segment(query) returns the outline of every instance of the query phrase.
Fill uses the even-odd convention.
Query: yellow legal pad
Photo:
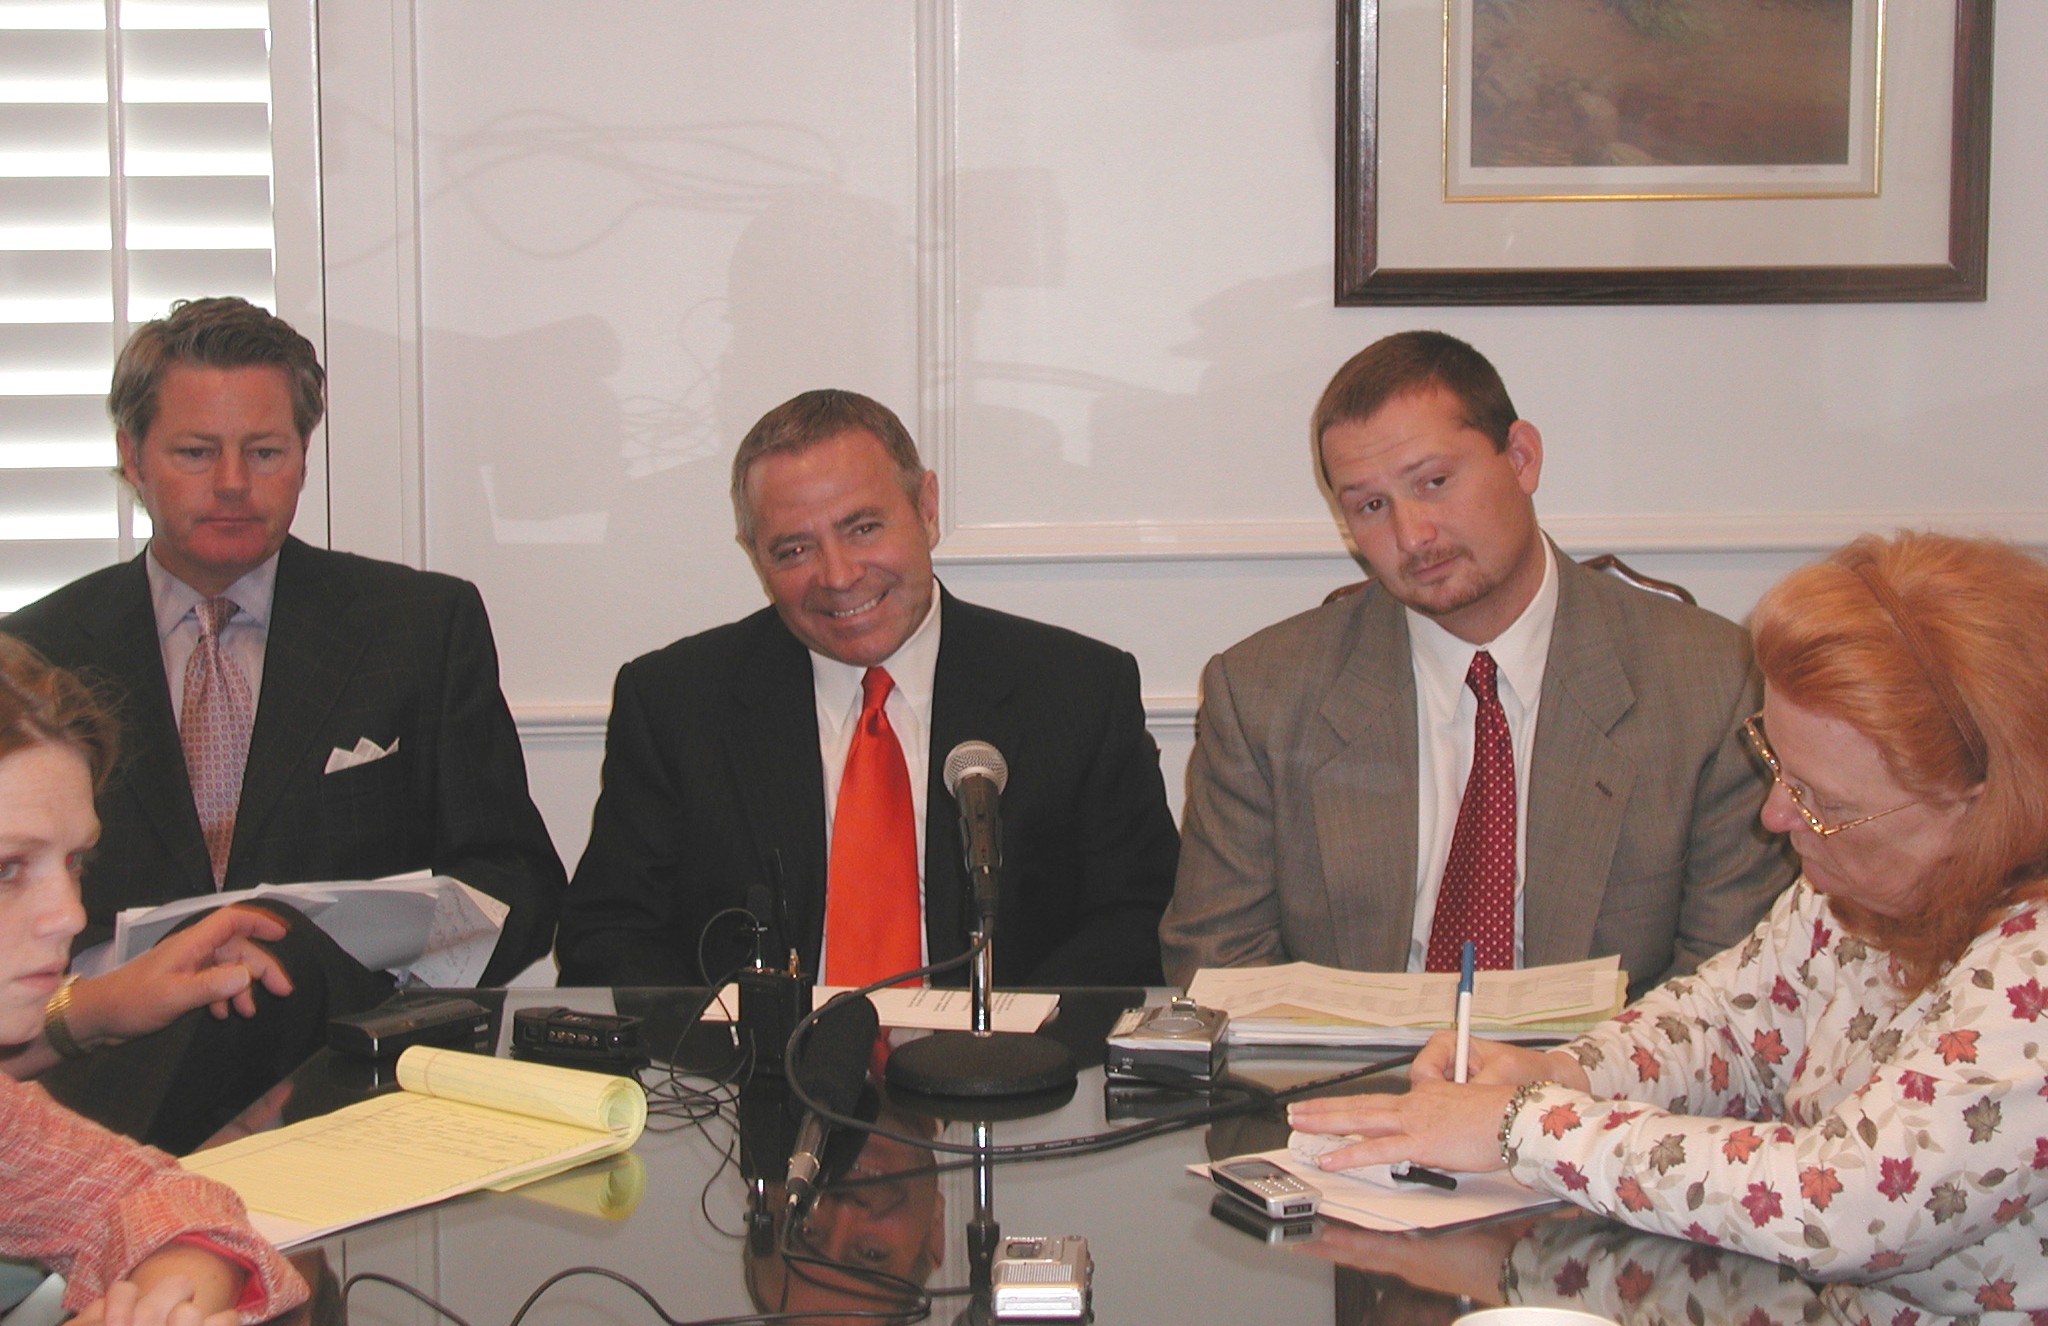
[[[400,1091],[366,1100],[341,1110],[191,1155],[181,1162],[185,1168],[227,1184],[241,1196],[258,1231],[283,1248],[357,1224],[483,1188],[504,1190],[631,1147],[644,1129],[647,1107],[643,1088],[628,1078],[439,1049],[413,1047],[397,1063]]]

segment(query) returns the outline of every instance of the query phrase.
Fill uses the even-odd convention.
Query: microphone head
[[[1000,794],[1006,787],[1008,772],[1005,759],[995,747],[985,741],[969,740],[957,744],[946,758],[943,768],[943,781],[947,791],[957,797],[959,784],[962,778],[972,774],[988,777]]]
[[[877,1010],[866,996],[854,998],[842,994],[831,1001],[819,1014],[800,1047],[800,1062],[792,1068],[806,1091],[837,1114],[851,1113],[857,1104],[879,1028]]]

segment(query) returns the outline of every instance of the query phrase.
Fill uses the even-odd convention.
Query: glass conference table
[[[482,1193],[336,1235],[306,1249],[330,1273],[321,1320],[425,1326],[446,1319],[390,1286],[366,1280],[335,1305],[337,1284],[368,1272],[404,1281],[477,1326],[506,1324],[545,1279],[570,1267],[600,1267],[636,1282],[677,1322],[788,1312],[810,1321],[987,1320],[969,1288],[977,1179],[971,1163],[902,1141],[851,1136],[836,1159],[844,1174],[826,1189],[797,1237],[785,1240],[777,1184],[760,1212],[741,1160],[786,1144],[774,1125],[742,1146],[740,1117],[782,1119],[781,1103],[757,1091],[743,1104],[698,1100],[688,1119],[666,1105],[661,1063],[641,1078],[653,1085],[649,1129],[632,1152],[507,1194]],[[1644,1234],[1568,1210],[1427,1234],[1375,1234],[1333,1222],[1274,1229],[1239,1220],[1189,1164],[1285,1144],[1286,1124],[1269,1110],[1162,1133],[1101,1153],[997,1164],[986,1175],[991,1209],[1004,1237],[1081,1235],[1094,1259],[1092,1320],[1104,1323],[1444,1323],[1473,1308],[1506,1302],[1570,1306],[1622,1321],[1768,1326],[1892,1312],[1886,1299],[1804,1284],[1774,1264]],[[1043,1113],[983,1122],[995,1145],[1027,1144],[1137,1126],[1187,1104],[1106,1096],[1101,1043],[1118,1011],[1148,1001],[1144,990],[1063,991],[1060,1015],[1045,1030],[1068,1044],[1084,1067],[1072,1093],[1030,1103]],[[717,1070],[735,1057],[728,1030],[684,1025],[697,994],[674,990],[519,990],[478,995],[500,1011],[499,1052],[504,1053],[513,1008],[555,1005],[645,1016],[651,1049],[696,1069]],[[549,1289],[523,1322],[656,1326],[662,1319],[623,1282],[581,1274]],[[318,1113],[389,1086],[389,1070],[321,1052],[266,1103],[286,1120]],[[972,1143],[977,1124],[879,1101],[882,1122],[908,1137]],[[1231,1068],[1277,1088],[1340,1071],[1346,1061],[1238,1057]]]

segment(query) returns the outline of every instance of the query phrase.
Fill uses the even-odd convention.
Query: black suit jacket
[[[750,906],[783,914],[770,953],[796,948],[807,972],[815,972],[822,938],[827,857],[822,768],[809,654],[770,608],[738,622],[685,639],[625,665],[617,680],[592,834],[565,903],[558,949],[564,984],[700,983],[699,940],[721,909]],[[987,740],[1006,756],[1010,776],[1002,799],[1004,868],[994,951],[994,978],[1003,985],[1156,984],[1161,979],[1156,924],[1171,890],[1178,848],[1154,744],[1144,726],[1137,665],[1130,655],[1074,633],[946,598],[943,604],[931,726],[925,864],[927,948],[935,960],[965,951],[970,923],[956,812],[942,779],[944,757],[960,740]],[[711,976],[729,969],[749,950],[745,928],[729,919],[711,932],[705,949]]]
[[[528,791],[518,736],[499,687],[494,643],[480,595],[467,581],[317,548],[289,538],[280,553],[260,694],[224,887],[375,877],[423,868],[454,876],[513,908],[484,980],[501,983],[549,950],[565,873]],[[81,947],[106,937],[118,910],[213,892],[211,869],[190,791],[142,558],[90,574],[0,621],[1,628],[92,683],[120,718],[122,759],[98,804],[104,832],[82,882],[89,921]],[[327,774],[329,754],[365,738],[395,751],[383,759]]]

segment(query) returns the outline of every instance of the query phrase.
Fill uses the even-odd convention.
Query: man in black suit
[[[564,983],[694,984],[727,971],[752,949],[748,929],[719,914],[745,907],[771,928],[770,961],[795,953],[805,973],[838,983],[833,956],[852,945],[827,917],[834,892],[846,903],[830,837],[850,832],[837,804],[853,729],[862,725],[864,674],[881,668],[894,680],[885,710],[916,805],[922,956],[935,962],[964,952],[971,926],[955,805],[941,778],[946,755],[962,740],[988,741],[1005,756],[1002,891],[993,947],[994,979],[1004,985],[1155,984],[1161,979],[1155,926],[1171,889],[1178,848],[1132,656],[1086,637],[959,601],[936,586],[929,552],[937,539],[937,482],[894,413],[849,391],[810,391],[776,408],[753,427],[734,458],[733,495],[739,535],[774,606],[630,662],[618,674],[593,832],[566,899],[558,948]]]
[[[98,804],[104,833],[82,880],[90,944],[106,936],[119,909],[258,884],[369,878],[425,868],[454,877],[511,907],[483,981],[501,984],[548,951],[565,875],[529,793],[516,732],[498,685],[496,650],[476,588],[455,578],[311,547],[286,535],[305,479],[309,436],[324,412],[324,377],[311,344],[281,320],[239,298],[181,301],[168,317],[139,327],[117,362],[110,399],[123,475],[151,516],[152,542],[135,560],[91,574],[0,621],[3,629],[94,684],[118,712],[124,757]],[[208,814],[197,803],[184,740],[204,684],[240,694],[240,738],[223,743],[234,774]],[[219,626],[201,626],[201,613],[223,613]],[[202,771],[200,801],[218,779]]]

